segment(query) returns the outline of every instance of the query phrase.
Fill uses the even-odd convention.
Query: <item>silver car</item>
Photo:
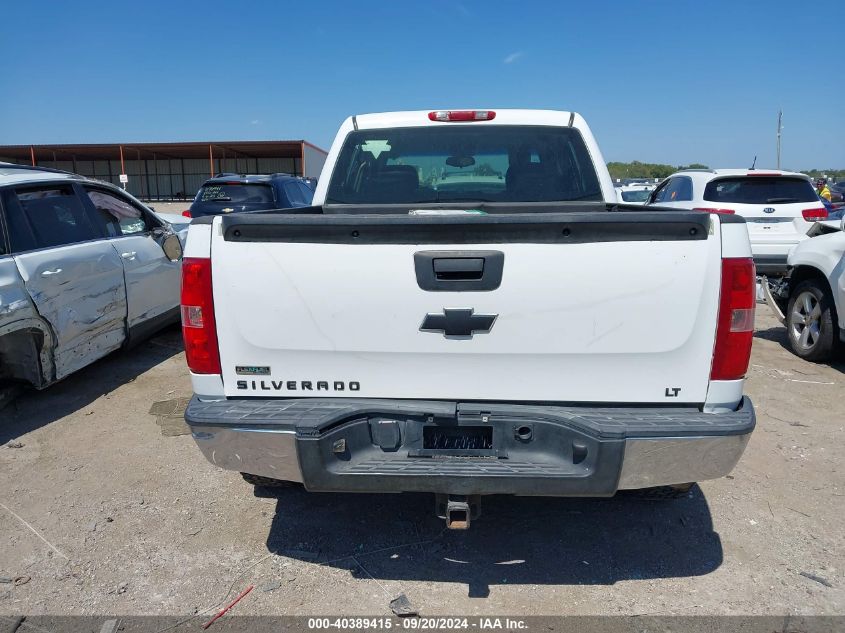
[[[110,184],[65,172],[0,163],[0,381],[25,381],[41,389],[119,348],[132,343],[179,319],[180,266],[183,246],[171,227],[136,199]]]

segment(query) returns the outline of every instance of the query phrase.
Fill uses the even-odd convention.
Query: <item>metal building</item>
[[[121,185],[121,173],[126,176],[126,189],[135,196],[147,200],[186,200],[192,198],[205,180],[219,173],[286,173],[314,178],[318,177],[326,158],[327,152],[304,140],[287,141],[200,142],[44,145],[0,145],[0,161],[44,166],[65,170]]]

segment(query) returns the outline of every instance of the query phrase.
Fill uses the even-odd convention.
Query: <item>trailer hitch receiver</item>
[[[445,519],[447,528],[464,530],[469,529],[472,520],[477,519],[480,515],[480,496],[476,495],[456,495],[436,494],[435,499],[436,513],[438,517]]]

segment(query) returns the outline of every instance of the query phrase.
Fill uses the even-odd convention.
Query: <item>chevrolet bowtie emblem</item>
[[[438,332],[447,337],[451,336],[460,337],[471,337],[476,333],[486,333],[490,331],[498,315],[494,314],[475,314],[472,308],[465,309],[444,309],[443,314],[427,313],[420,327],[420,331],[427,332]]]

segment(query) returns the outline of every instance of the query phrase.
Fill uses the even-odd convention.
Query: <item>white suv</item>
[[[827,213],[807,176],[799,173],[772,170],[724,169],[691,169],[677,172],[662,182],[651,195],[646,204],[697,210],[713,213],[740,215],[746,219],[753,254],[758,273],[773,275],[785,274],[787,267],[787,256],[791,248],[806,237],[806,233],[815,221],[827,218]]]

